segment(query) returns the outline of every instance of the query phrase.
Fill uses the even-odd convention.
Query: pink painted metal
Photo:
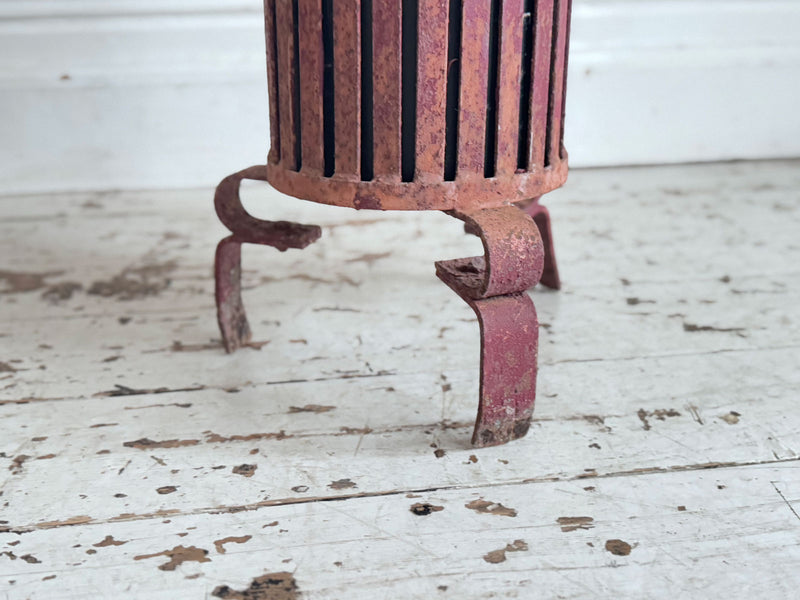
[[[540,282],[557,290],[560,286],[549,216],[538,198],[565,183],[568,169],[563,132],[571,0],[265,0],[265,16],[271,147],[266,165],[243,170],[222,181],[215,196],[218,215],[233,233],[218,246],[216,265],[218,319],[228,352],[248,342],[250,333],[241,299],[240,245],[245,242],[270,245],[280,250],[305,247],[321,236],[317,226],[255,220],[242,209],[238,194],[241,179],[265,180],[280,191],[304,200],[360,209],[397,210],[443,210],[464,221],[466,230],[482,238],[485,256],[437,262],[436,274],[475,310],[481,327],[481,392],[473,443],[478,446],[498,444],[523,436],[529,427],[535,396],[538,325],[535,308],[526,290]]]

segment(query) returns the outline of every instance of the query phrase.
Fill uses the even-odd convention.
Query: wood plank
[[[246,297],[257,339],[270,343],[227,357],[219,346],[211,299],[210,249],[224,233],[209,212],[196,210],[209,191],[115,193],[0,198],[0,484],[0,597],[211,597],[220,585],[243,592],[260,576],[287,572],[307,598],[409,598],[490,596],[637,597],[646,578],[649,597],[752,596],[788,597],[797,586],[800,431],[794,413],[799,379],[800,323],[797,319],[800,200],[797,162],[576,172],[568,188],[552,196],[565,288],[560,293],[533,291],[542,324],[537,409],[529,436],[510,445],[476,451],[467,445],[477,402],[478,331],[470,310],[430,276],[431,262],[442,255],[480,252],[479,240],[462,234],[457,221],[438,214],[360,214],[288,200],[262,188],[246,188],[244,203],[258,215],[323,223],[327,240],[299,254],[247,248],[245,258]]]
[[[22,360],[0,385],[0,400],[90,395],[122,385],[136,389],[211,387],[221,389],[241,384],[229,371],[232,364],[254,384],[291,379],[420,372],[434,365],[442,372],[471,372],[478,342],[473,314],[430,275],[431,262],[442,257],[441,242],[446,239],[454,256],[480,252],[478,240],[461,234],[458,221],[439,214],[360,214],[280,198],[265,187],[246,190],[247,205],[268,206],[273,216],[323,223],[327,239],[303,252],[278,253],[261,247],[245,247],[245,296],[258,340],[271,342],[260,351],[250,349],[230,358],[221,353],[213,312],[208,249],[224,234],[211,214],[195,209],[208,192],[143,195],[74,196],[59,200],[1,201],[14,213],[0,225],[0,254],[14,259],[1,267],[8,271],[37,274],[63,271],[29,292],[0,295],[0,348],[6,349],[2,360]],[[784,187],[793,180],[793,162],[781,170],[764,165],[632,170],[625,172],[626,190],[617,190],[621,175],[602,171],[577,173],[553,205],[559,255],[565,274],[565,289],[558,294],[536,290],[533,294],[543,324],[541,358],[543,367],[570,361],[639,358],[645,366],[664,357],[796,346],[798,322],[791,318],[791,307],[798,302],[798,289],[785,283],[797,270],[796,228],[800,222],[800,203]],[[118,278],[143,283],[141,267],[156,291],[127,300]],[[410,285],[415,288],[416,305],[396,305]],[[724,185],[726,212],[720,212],[714,202],[718,185]],[[55,293],[71,282],[83,287],[64,300]],[[775,188],[758,191],[759,202],[753,202],[753,189],[766,186],[771,179]],[[684,187],[670,187],[682,171]],[[714,178],[704,183],[692,173]],[[199,375],[198,360],[207,367]]]
[[[141,515],[168,508],[179,513],[222,510],[237,506],[258,507],[265,498],[283,504],[298,496],[293,487],[308,487],[301,497],[379,495],[405,489],[441,488],[541,480],[605,476],[622,472],[682,470],[708,464],[741,464],[796,459],[800,454],[800,433],[794,421],[785,419],[800,381],[795,365],[776,367],[785,351],[707,356],[700,368],[695,357],[659,361],[658,368],[641,368],[637,361],[624,361],[601,368],[595,363],[571,363],[542,370],[539,404],[529,436],[515,444],[476,453],[468,444],[476,406],[477,384],[473,372],[431,372],[402,377],[348,378],[253,386],[242,380],[250,375],[232,370],[241,387],[183,392],[146,393],[0,405],[0,416],[9,433],[0,445],[4,498],[13,526],[26,529],[84,514],[82,507],[92,506],[92,519],[109,520],[126,513]],[[258,466],[252,478],[240,478],[231,469],[244,463]],[[100,499],[111,490],[136,499],[110,503]],[[99,491],[87,499],[68,493],[76,485]],[[233,478],[236,484],[236,497],[220,496],[218,490]],[[175,485],[177,492],[163,497],[154,490]],[[31,495],[45,481],[51,492]],[[347,479],[340,489],[333,482]],[[140,494],[143,485],[153,493]]]
[[[289,573],[303,598],[448,597],[514,597],[528,593],[545,598],[594,596],[639,597],[645,580],[650,598],[696,597],[708,593],[737,599],[757,596],[791,597],[795,590],[798,553],[797,516],[800,476],[796,465],[750,467],[479,488],[439,490],[336,502],[317,502],[271,507],[239,513],[164,515],[144,521],[107,522],[42,530],[3,539],[20,543],[8,549],[15,555],[33,558],[1,561],[0,590],[10,599],[42,596],[54,599],[84,597],[98,592],[150,598],[198,598],[226,585],[233,590],[246,591],[254,579],[270,573]],[[514,517],[476,511],[481,502]],[[434,512],[419,517],[410,508],[428,504]]]

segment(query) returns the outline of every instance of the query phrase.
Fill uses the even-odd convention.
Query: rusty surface
[[[534,37],[533,66],[531,85],[531,131],[530,136],[529,169],[543,168],[545,163],[547,130],[551,64],[552,55],[551,50],[553,30],[553,14],[554,0],[539,0],[536,4],[537,8],[534,25],[535,30]]]
[[[566,74],[566,53],[568,45],[568,32],[570,4],[569,0],[556,0],[554,11],[554,38],[552,42],[553,54],[551,77],[552,81],[549,113],[548,118],[549,122],[548,135],[549,146],[546,159],[548,164],[552,161],[560,159],[561,151],[562,119]]]
[[[374,102],[373,109],[374,131],[374,171],[385,179],[399,181],[401,165],[401,101],[402,77],[401,60],[402,55],[401,32],[401,12],[398,8],[398,0],[373,0],[372,20],[373,26],[373,68]]]
[[[551,168],[519,173],[509,177],[484,178],[482,174],[456,181],[444,181],[441,177],[437,183],[422,179],[407,183],[400,183],[396,177],[392,180],[379,179],[369,182],[358,181],[353,178],[335,177],[325,178],[315,177],[285,169],[278,165],[268,165],[268,179],[270,184],[279,191],[291,196],[320,203],[362,209],[393,210],[468,210],[472,208],[489,208],[524,201],[561,187],[567,179],[567,162],[563,161]]]
[[[499,40],[497,61],[491,60],[489,45],[491,32],[490,2],[463,2],[460,15],[461,39],[448,40],[449,4],[448,0],[419,0],[416,37],[416,69],[404,74],[402,66],[403,40],[401,4],[387,0],[373,0],[369,20],[372,31],[372,72],[362,73],[361,0],[333,1],[333,105],[331,117],[335,167],[324,164],[323,50],[320,2],[298,0],[297,41],[291,0],[266,0],[275,3],[275,33],[267,29],[268,49],[274,47],[276,82],[270,82],[271,92],[277,90],[278,102],[270,112],[273,150],[270,154],[268,180],[279,191],[308,201],[364,209],[391,210],[462,210],[498,206],[540,196],[563,185],[567,175],[567,153],[561,149],[569,11],[569,0],[539,0],[533,13],[529,70],[532,74],[526,113],[520,112],[523,35],[525,25],[524,0],[504,0],[496,34]],[[448,49],[456,41],[460,49],[454,68],[459,74],[457,135],[455,139],[456,181],[445,181]],[[401,181],[403,77],[415,77],[416,109],[413,131],[414,176],[411,181]],[[495,167],[484,170],[487,146],[487,94],[496,94]],[[518,169],[519,133],[523,116],[529,118],[523,169]],[[372,117],[372,148],[362,148],[362,110]],[[362,75],[372,82],[372,103],[364,105],[361,82]],[[362,156],[371,160],[372,170],[362,182]],[[489,71],[497,69],[497,89],[488,90]]]
[[[544,248],[538,228],[529,215],[514,206],[505,206],[481,211],[453,214],[465,222],[469,229],[480,237],[483,243],[485,256],[437,262],[437,275],[442,279],[462,297],[477,299],[524,291],[534,286],[540,280],[544,263]]]
[[[536,310],[525,291],[539,282],[553,288],[560,288],[549,214],[537,199],[566,182],[569,161],[563,145],[565,95],[571,0],[503,0],[492,17],[492,2],[435,0],[411,2],[336,0],[327,5],[316,0],[264,0],[270,99],[271,149],[267,165],[249,168],[223,180],[216,193],[217,215],[233,233],[218,245],[216,261],[218,320],[228,352],[249,342],[250,332],[241,298],[241,243],[270,245],[280,250],[305,247],[320,237],[319,227],[254,219],[242,209],[238,191],[242,179],[265,180],[285,194],[319,203],[373,210],[444,210],[465,221],[467,230],[481,236],[485,256],[437,262],[437,275],[475,310],[481,328],[481,377],[480,402],[473,442],[479,446],[497,445],[524,435],[529,426],[535,398],[538,328]],[[417,5],[417,15],[403,19],[403,7]],[[403,31],[403,25],[416,22],[416,31]],[[323,5],[333,12],[323,24]]]
[[[444,171],[445,140],[448,33],[448,3],[444,0],[419,0],[419,12],[425,17],[418,20],[418,38],[417,95],[416,178],[420,180],[441,181]]]
[[[496,174],[505,177],[511,176],[516,172],[518,160],[517,153],[519,132],[521,59],[523,44],[523,0],[504,0],[502,7],[503,12],[501,17],[499,54],[500,58],[497,98],[498,102],[496,158]]]
[[[279,129],[280,141],[279,163],[283,169],[295,170],[299,167],[297,158],[300,154],[299,141],[297,134],[299,127],[299,107],[294,99],[298,94],[296,72],[293,4],[291,0],[275,0],[275,43],[277,50],[278,107],[279,121],[270,123],[270,129]]]
[[[468,1],[463,3],[462,37],[461,43],[460,78],[461,87],[459,107],[458,142],[458,162],[457,179],[468,177],[472,174],[483,174],[486,138],[487,94],[489,62],[490,12],[491,2],[485,1]]]
[[[549,211],[535,199],[525,207],[522,207],[534,221],[540,233],[545,252],[543,270],[540,283],[545,286],[557,290],[561,288],[560,279],[555,254],[555,250],[552,233],[551,221]]]
[[[280,117],[278,105],[278,69],[277,64],[278,58],[275,28],[275,0],[264,0],[264,11],[266,38],[266,55],[268,82],[268,92],[269,114],[270,123],[280,123]],[[270,128],[271,143],[268,161],[272,163],[280,162],[280,126],[275,126]]]
[[[334,76],[335,116],[334,120],[335,134],[335,171],[360,178],[361,142],[361,51],[360,0],[334,0],[333,5],[334,29],[337,35],[334,46]]]
[[[302,169],[311,175],[322,176],[324,169],[323,102],[323,72],[324,68],[322,34],[322,17],[319,0],[298,0],[298,38],[299,56],[301,135]]]
[[[436,262],[437,276],[455,291],[475,312],[479,321],[481,337],[481,371],[478,414],[472,440],[473,444],[480,447],[502,444],[525,435],[530,425],[535,400],[538,340],[538,322],[534,305],[525,290],[537,283],[544,265],[544,247],[537,227],[529,215],[516,207],[510,206],[465,213],[453,213],[465,222],[483,240],[486,256]]]
[[[256,166],[227,177],[218,186],[215,197],[215,206],[219,219],[233,234],[220,242],[217,248],[215,262],[216,297],[218,321],[226,350],[231,352],[251,341],[251,334],[241,295],[241,243],[269,245],[283,252],[290,248],[303,249],[321,236],[321,229],[314,225],[304,225],[282,221],[273,222],[256,219],[245,211],[240,201],[239,190],[242,179],[266,180],[266,170],[264,166]]]

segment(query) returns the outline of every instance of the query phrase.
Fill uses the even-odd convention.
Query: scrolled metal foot
[[[540,283],[545,286],[557,290],[561,289],[561,284],[556,259],[553,240],[551,222],[549,212],[545,206],[539,204],[538,197],[525,206],[520,206],[534,221],[540,232],[545,250],[545,256],[544,267]]]
[[[218,321],[226,351],[232,352],[250,342],[251,333],[241,295],[241,243],[249,243],[272,246],[282,252],[290,248],[303,249],[321,237],[321,229],[315,225],[306,225],[282,221],[266,221],[254,218],[242,206],[239,192],[242,179],[266,181],[267,166],[255,166],[241,171],[222,180],[217,188],[215,196],[215,207],[219,219],[233,234],[220,242],[217,248],[215,263],[215,284]]]
[[[544,266],[544,246],[538,229],[530,216],[513,205],[462,213],[448,213],[466,222],[466,226],[480,237],[484,246],[485,256],[436,262],[436,275],[456,292],[477,314],[481,333],[481,370],[478,414],[472,440],[473,445],[479,447],[499,445],[524,436],[529,428],[535,401],[538,342],[538,322],[534,305],[525,291],[539,282]]]

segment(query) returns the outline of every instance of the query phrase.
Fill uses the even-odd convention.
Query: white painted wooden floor
[[[245,247],[246,301],[258,345],[228,357],[220,346],[213,306],[211,269],[214,244],[226,233],[213,214],[211,190],[0,197],[0,598],[292,599],[523,598],[796,598],[800,579],[800,309],[800,161],[576,171],[566,188],[549,197],[564,290],[532,292],[542,322],[539,391],[534,425],[525,440],[476,452],[468,444],[477,398],[478,327],[469,308],[433,276],[433,260],[479,254],[479,240],[463,234],[460,222],[441,214],[353,212],[279,197],[264,185],[247,188],[247,203],[258,216],[323,224],[323,239],[303,252]]]

